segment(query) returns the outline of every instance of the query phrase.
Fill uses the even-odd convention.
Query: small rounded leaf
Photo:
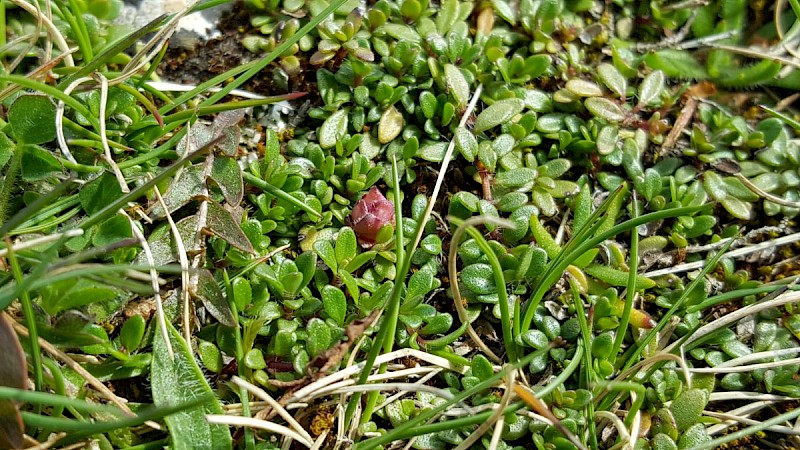
[[[469,101],[469,84],[461,71],[454,64],[446,64],[444,68],[444,75],[448,88],[457,102],[459,106],[466,106]]]
[[[483,295],[494,293],[496,290],[494,283],[492,268],[487,264],[477,263],[479,264],[472,264],[464,268],[461,274],[461,277],[464,284],[468,289],[476,294]]]
[[[603,95],[602,89],[596,84],[592,82],[580,79],[571,79],[566,84],[566,89],[573,94],[579,97],[598,97]]]
[[[604,63],[598,66],[597,70],[598,76],[603,83],[612,91],[618,95],[624,98],[627,87],[627,82],[624,76],[612,64]]]
[[[639,105],[648,105],[656,101],[665,87],[665,76],[663,72],[659,70],[657,70],[650,73],[642,82],[639,89]]]
[[[607,98],[599,97],[593,97],[585,99],[584,104],[589,111],[595,116],[614,123],[624,120],[626,116],[623,110],[615,103]]]
[[[348,123],[348,111],[345,109],[335,111],[330,117],[328,117],[320,128],[319,135],[319,144],[324,149],[334,147],[338,141],[342,140],[346,134]]]
[[[700,418],[705,407],[708,401],[708,392],[703,389],[691,389],[682,393],[674,400],[670,406],[670,410],[674,419],[678,430],[682,431],[687,429],[692,425],[697,423]]]
[[[381,144],[386,144],[392,141],[403,131],[404,121],[403,115],[394,106],[390,106],[382,115],[378,125],[378,139]]]
[[[506,122],[510,120],[524,109],[525,105],[523,101],[515,98],[499,100],[481,112],[476,119],[474,129],[476,133],[484,131]]]

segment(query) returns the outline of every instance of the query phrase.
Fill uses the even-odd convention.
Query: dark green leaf
[[[234,158],[222,157],[216,157],[213,162],[210,177],[219,187],[223,194],[227,203],[231,205],[239,205],[243,197],[244,190],[243,185],[242,173],[238,163]]]
[[[119,184],[116,178],[110,173],[104,173],[99,177],[83,186],[78,194],[81,205],[86,213],[90,215],[96,213],[115,200],[122,196],[122,192]]]
[[[153,340],[153,353],[151,371],[151,387],[154,404],[159,407],[169,407],[191,400],[209,399],[207,403],[166,417],[165,421],[169,431],[173,450],[211,450],[232,448],[232,440],[227,426],[210,424],[206,421],[205,414],[224,414],[223,410],[213,394],[187,345],[171,324],[167,321],[170,343],[174,353],[174,361],[170,356],[164,337],[161,332],[155,332]]]
[[[492,268],[488,264],[476,263],[465,267],[461,274],[462,281],[469,290],[480,295],[484,295],[494,293],[496,290],[494,283]]]
[[[474,130],[477,133],[490,129],[496,126],[508,122],[525,108],[525,103],[521,100],[513,98],[500,100],[496,102],[481,112],[475,121]]]
[[[120,215],[112,217],[100,224],[93,235],[92,239],[93,245],[100,247],[115,243],[121,240],[129,238],[132,236],[131,224],[127,218]]]
[[[55,139],[56,135],[55,121],[56,107],[48,97],[41,95],[20,95],[9,108],[8,115],[8,121],[12,128],[11,131],[17,142],[28,144],[40,144],[49,142]]]
[[[60,173],[62,168],[59,162],[50,152],[35,145],[24,145],[22,148],[23,153],[22,157],[21,172],[21,178],[28,182],[44,180],[50,177],[55,173]]]
[[[325,311],[331,319],[333,319],[339,326],[343,326],[347,308],[347,302],[344,293],[337,287],[331,285],[327,285],[322,288],[321,293],[322,300]]]
[[[229,327],[237,327],[238,323],[230,308],[229,304],[218,284],[209,270],[205,269],[198,269],[196,273],[197,279],[196,285],[192,287],[192,294],[201,300],[208,312],[222,324]]]
[[[255,252],[250,241],[244,233],[239,225],[234,219],[230,212],[214,201],[208,200],[207,224],[205,228],[212,233],[240,250],[244,251],[248,253],[255,254]]]

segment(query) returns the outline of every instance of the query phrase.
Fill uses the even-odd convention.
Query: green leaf
[[[598,264],[590,264],[583,269],[587,274],[600,280],[610,285],[622,287],[627,286],[628,276],[628,272],[627,272],[607,266]],[[637,290],[648,289],[655,286],[655,282],[648,278],[638,275],[637,274],[635,287]]]
[[[469,131],[462,127],[456,129],[454,138],[456,146],[459,151],[466,160],[473,163],[478,151],[478,143],[474,135]]]
[[[174,352],[174,361],[170,355],[163,334],[155,331],[153,342],[153,350],[151,370],[151,388],[154,404],[159,407],[169,407],[192,400],[209,399],[205,404],[167,416],[165,419],[170,435],[173,450],[210,450],[231,448],[233,444],[228,427],[224,425],[209,424],[205,418],[206,414],[224,414],[223,409],[211,390],[187,345],[171,324],[167,322],[170,344]]]
[[[448,313],[441,313],[428,320],[426,325],[419,330],[419,335],[426,336],[445,333],[452,327],[453,321],[453,316]]]
[[[337,287],[330,285],[325,285],[321,291],[321,295],[324,309],[328,316],[336,322],[338,326],[343,326],[347,308],[347,302],[344,293]]]
[[[0,347],[2,351],[0,355],[0,386],[14,388],[22,390],[26,389],[27,369],[25,355],[18,338],[5,314],[0,317]],[[16,402],[8,399],[0,399],[0,448],[23,448],[24,426]]]
[[[416,154],[416,156],[431,162],[442,162],[443,159],[448,147],[448,143],[444,142],[425,140],[421,145]]]
[[[478,378],[482,381],[484,381],[490,378],[494,375],[494,371],[491,363],[483,354],[479,354],[474,357],[473,358],[471,366],[472,371],[472,375]]]
[[[121,292],[115,288],[92,280],[84,279],[72,279],[51,284],[42,290],[42,307],[49,315],[55,315],[62,311],[81,307],[87,305],[111,300],[119,296]]]
[[[135,351],[139,346],[143,338],[146,326],[146,321],[141,315],[134,315],[127,319],[121,328],[119,336],[120,342],[127,351],[130,352]]]
[[[471,291],[479,295],[486,295],[496,292],[496,287],[494,283],[493,272],[490,265],[481,263],[467,265],[462,271],[461,278],[465,286]]]
[[[328,239],[318,239],[313,244],[313,249],[315,252],[332,271],[336,272],[338,268],[336,253],[332,244]]]
[[[203,177],[203,166],[198,164],[187,167],[178,177],[174,179],[167,190],[163,195],[163,199],[168,211],[171,213],[190,202],[196,196],[200,194],[205,185]],[[152,218],[157,219],[166,216],[160,202],[154,205],[150,214]]]
[[[683,50],[674,50],[668,49],[650,53],[644,58],[645,62],[651,69],[663,71],[668,77],[686,79],[704,79],[708,77],[706,70],[692,55],[690,52]]]
[[[347,263],[355,257],[357,253],[357,239],[355,233],[351,227],[342,227],[339,232],[335,242],[335,256],[338,267],[343,267],[347,265]]]
[[[458,106],[463,108],[468,104],[470,92],[468,82],[459,68],[452,64],[445,64],[444,71],[445,80],[449,90],[457,102]]]
[[[241,169],[237,161],[233,158],[219,156],[214,159],[211,170],[210,177],[218,186],[222,192],[226,202],[231,205],[238,205],[242,200],[244,192],[242,173]]]
[[[211,342],[200,340],[198,342],[198,356],[205,367],[210,371],[216,373],[222,372],[223,363],[222,353],[216,345]]]
[[[312,279],[316,270],[317,260],[317,254],[312,252],[304,252],[295,259],[295,263],[298,269],[303,276],[302,282],[302,286],[306,286]]]
[[[599,155],[606,155],[610,154],[617,149],[619,140],[618,138],[619,128],[614,125],[605,125],[599,132],[597,136],[596,143]]]
[[[702,423],[695,423],[684,432],[678,440],[677,444],[679,449],[688,449],[698,447],[711,441],[711,437],[706,433],[706,425]]]
[[[337,142],[341,141],[347,133],[349,111],[346,109],[340,109],[335,112],[329,117],[325,121],[320,128],[318,138],[320,146],[324,149],[330,148],[335,146]]]
[[[255,254],[255,251],[250,241],[244,233],[239,225],[234,219],[231,213],[216,202],[209,200],[208,202],[206,229],[215,235],[238,249],[251,254]]]
[[[597,68],[597,73],[599,78],[608,88],[619,96],[624,99],[627,88],[627,81],[617,68],[608,63],[602,63]]]
[[[728,196],[719,201],[727,211],[736,218],[744,220],[750,220],[753,216],[753,205],[737,198]]]
[[[0,168],[3,168],[10,159],[14,152],[16,147],[15,143],[4,133],[0,131]]]
[[[443,36],[447,34],[458,19],[459,5],[458,0],[443,0],[436,16],[436,30]],[[407,28],[411,27],[405,26]]]
[[[479,114],[475,122],[474,129],[474,133],[479,133],[492,128],[496,126],[510,121],[513,117],[522,112],[526,104],[521,99],[511,98],[497,101]]]
[[[401,132],[404,126],[404,119],[402,114],[392,105],[383,112],[378,125],[378,139],[381,144],[386,144],[394,140]]]
[[[306,328],[307,334],[307,351],[312,358],[317,356],[329,348],[333,343],[333,339],[331,330],[327,324],[322,320],[318,318],[313,318],[309,320]]]
[[[498,174],[495,179],[496,185],[503,187],[519,187],[533,182],[537,176],[537,170],[530,168],[524,167],[516,169],[505,171]]]
[[[9,108],[8,115],[8,121],[11,126],[11,132],[18,143],[33,144],[40,144],[49,142],[55,139],[56,135],[55,120],[56,111],[55,106],[48,97],[41,95],[20,95]]]
[[[603,95],[602,89],[596,84],[592,82],[580,79],[572,79],[567,82],[565,87],[570,92],[579,97],[597,97]]]
[[[619,122],[625,119],[625,114],[621,108],[613,101],[603,97],[593,97],[591,98],[587,98],[584,102],[585,107],[595,116],[606,120],[613,123]]]
[[[211,315],[224,325],[228,327],[237,327],[238,323],[230,308],[230,305],[216,280],[208,269],[198,269],[196,273],[197,275],[197,281],[196,285],[190,287],[194,296],[200,299],[205,307]]]
[[[652,72],[644,79],[639,87],[639,105],[649,105],[659,98],[665,87],[665,80],[664,71],[656,70]]]
[[[104,173],[99,177],[83,186],[80,190],[78,195],[81,205],[86,213],[90,215],[102,210],[106,206],[122,196],[122,192],[119,184],[114,176],[109,173]]]
[[[61,165],[52,153],[36,145],[29,145],[25,144],[22,148],[21,178],[25,181],[30,182],[43,180],[49,178],[55,173],[60,173],[62,169]]]
[[[571,163],[569,159],[563,158],[558,158],[549,161],[542,165],[538,167],[539,175],[540,176],[552,178],[559,178],[568,171],[571,167]]]
[[[116,215],[101,223],[97,228],[92,238],[92,243],[96,246],[101,247],[132,237],[131,223],[127,218],[120,215]]]

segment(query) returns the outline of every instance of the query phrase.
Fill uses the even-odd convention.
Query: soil
[[[247,9],[241,2],[237,2],[229,13],[223,16],[218,25],[221,36],[204,42],[200,42],[191,50],[175,47],[168,50],[158,70],[159,75],[169,81],[186,84],[197,84],[219,75],[235,67],[245,64],[263,56],[249,51],[242,46],[241,41],[245,36],[261,34],[249,23],[253,12]],[[273,69],[279,66],[275,61],[258,74],[246,82],[241,88],[250,92],[267,96],[285,94],[291,92],[306,92],[313,96],[312,103],[318,103],[316,84],[315,69],[307,67],[308,63],[302,60],[299,75],[290,79],[288,89],[278,87],[272,78]],[[303,54],[298,54],[299,59]]]

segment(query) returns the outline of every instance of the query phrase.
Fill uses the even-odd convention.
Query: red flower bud
[[[377,236],[382,227],[387,224],[395,225],[394,208],[393,203],[387,200],[377,187],[372,187],[353,207],[349,222],[357,237],[360,245],[365,248],[368,248],[375,244]]]

